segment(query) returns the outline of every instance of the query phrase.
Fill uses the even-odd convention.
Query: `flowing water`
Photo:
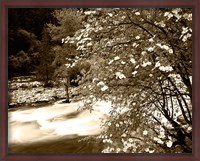
[[[108,119],[111,108],[111,102],[98,102],[94,104],[92,111],[88,110],[78,110],[81,105],[82,107],[82,102],[67,103],[63,103],[60,101],[48,106],[44,107],[18,110],[14,111],[10,111],[8,114],[8,141],[9,153],[89,153],[94,152],[96,153],[101,151],[102,145],[100,142],[98,145],[92,140],[87,140],[88,136],[95,136],[101,133],[103,129],[101,127],[102,120]],[[80,139],[84,141],[80,142]]]

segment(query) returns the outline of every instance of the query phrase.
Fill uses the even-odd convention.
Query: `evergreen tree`
[[[45,25],[43,31],[43,36],[42,38],[40,47],[39,52],[39,65],[37,71],[37,78],[45,82],[45,86],[50,86],[51,84],[51,80],[53,79],[54,67],[53,68],[52,63],[55,57],[52,53],[51,51],[51,47],[50,36],[47,30]]]
[[[63,44],[61,39],[64,37],[69,36],[73,36],[78,29],[80,29],[81,25],[81,17],[79,13],[78,15],[77,9],[69,9],[64,8],[60,9],[57,9],[53,14],[56,19],[57,19],[58,23],[57,25],[49,23],[47,28],[50,38],[54,45],[53,47],[52,45],[52,52],[55,57],[52,63],[52,65],[55,69],[54,74],[54,79],[60,81],[58,80],[62,80],[65,87],[66,95],[66,102],[69,102],[69,86],[74,83],[70,82],[75,79],[80,74],[79,69],[73,65],[72,64],[75,59],[79,54],[76,49],[76,46],[72,44]],[[68,63],[68,69],[66,66]]]

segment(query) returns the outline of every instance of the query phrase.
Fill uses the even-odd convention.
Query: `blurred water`
[[[94,104],[92,111],[88,110],[79,111],[78,109],[81,105],[81,102],[70,103],[66,103],[56,102],[54,105],[38,108],[27,109],[12,111],[8,113],[8,145],[26,145],[35,143],[39,144],[57,140],[62,140],[63,138],[68,139],[66,138],[73,139],[79,137],[97,135],[102,131],[101,124],[102,120],[108,119],[109,113],[111,109],[111,102],[98,102]]]

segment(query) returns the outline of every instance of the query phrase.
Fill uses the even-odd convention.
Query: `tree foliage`
[[[50,82],[53,78],[54,71],[54,67],[53,67],[52,63],[55,57],[52,53],[51,50],[52,49],[50,40],[51,42],[50,36],[48,32],[44,26],[43,33],[43,38],[42,38],[40,47],[39,52],[39,66],[37,68],[37,79],[40,80],[44,81],[46,86],[49,86],[50,84]]]
[[[22,41],[19,39],[23,39],[23,35],[21,35],[21,29],[25,32],[31,33],[35,35],[35,36],[31,38],[35,39],[35,37],[39,40],[43,39],[42,38],[42,33],[43,27],[45,23],[51,23],[49,22],[56,24],[56,20],[51,13],[56,9],[52,8],[9,8],[8,11],[8,46],[9,46],[8,50],[8,54],[10,55],[14,55],[20,51],[23,50],[27,53],[27,49],[31,46],[27,45],[26,39]],[[30,41],[30,40],[31,39],[27,40]]]
[[[11,69],[12,73],[13,73],[17,76],[18,75],[26,75],[30,73],[28,72],[32,70],[32,66],[30,66],[31,62],[31,60],[27,53],[23,52],[25,51],[21,51],[14,56],[13,55],[8,58],[8,67],[10,71]],[[13,76],[9,70],[9,74],[8,77],[11,78],[9,77]]]
[[[91,98],[91,103],[94,99],[108,100],[112,101],[111,119],[105,123],[106,131],[102,137],[106,147],[103,152],[146,152],[150,153],[155,152],[192,152],[192,84],[191,80],[192,76],[192,10],[185,8],[147,9],[108,9],[95,9],[81,10],[86,19],[82,23],[84,27],[76,32],[74,36],[70,35],[62,40],[65,44],[75,44],[78,51],[84,55],[80,60],[90,60],[91,64],[91,69],[86,81],[80,89],[85,89],[83,93]]]
[[[49,23],[48,26],[49,32],[51,33],[51,37],[53,41],[60,41],[63,37],[72,36],[73,36],[76,31],[81,28],[81,22],[82,18],[80,14],[77,11],[77,9],[73,9],[63,8],[62,9],[58,9],[53,12],[53,16],[57,19],[58,24]]]
[[[51,13],[56,9],[54,8],[47,8],[49,9],[41,8],[9,8],[8,11],[8,54],[9,58],[8,58],[9,77],[23,75],[32,74],[36,69],[39,63],[39,54],[40,56],[39,49],[41,44],[40,41],[42,38],[42,31],[45,23],[50,23],[56,24],[56,20],[52,14]],[[22,64],[18,64],[20,65],[16,66],[15,62],[20,63],[20,61],[18,61],[19,56],[16,55],[22,51],[24,51],[27,55],[30,60],[29,67],[24,68],[20,69],[21,67],[19,66],[25,66]],[[23,63],[22,60],[21,63]]]
[[[81,71],[86,68],[84,64],[79,62],[76,62],[78,57],[79,53],[76,49],[76,45],[72,44],[62,44],[60,40],[64,36],[73,36],[77,30],[81,29],[81,21],[82,17],[81,16],[77,11],[77,9],[71,9],[61,8],[63,9],[58,9],[54,11],[52,15],[55,17],[58,23],[56,24],[48,23],[45,29],[45,33],[43,35],[41,50],[41,61],[40,65],[38,69],[40,69],[46,73],[39,72],[41,76],[45,76],[50,73],[51,73],[51,77],[46,77],[46,80],[49,80],[51,78],[59,84],[62,83],[65,87],[66,95],[66,99],[68,103],[69,101],[69,92],[68,90],[70,85],[78,86],[80,80],[83,75],[82,75]],[[51,70],[52,71],[45,70],[44,66],[48,63],[47,68]]]

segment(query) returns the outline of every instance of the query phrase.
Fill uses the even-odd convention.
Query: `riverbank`
[[[18,145],[18,144],[9,145],[8,150],[9,154],[54,154],[64,154],[90,153],[101,153],[101,152],[103,149],[103,143],[99,140],[96,139],[95,136],[91,137],[86,136],[84,137],[77,136],[78,137],[74,138],[75,136],[71,136],[73,138],[69,138],[71,137],[69,136],[66,136],[59,139],[47,142],[34,143],[30,144],[22,144]]]
[[[56,85],[52,87],[45,87],[43,82],[37,81],[35,77],[36,76],[22,76],[20,77],[15,77],[11,80],[8,81],[8,105],[9,109],[18,108],[34,107],[38,107],[42,106],[42,107],[50,105],[59,100],[64,99],[65,99],[66,95],[65,88],[62,84],[58,86],[59,85]],[[71,98],[72,101],[72,97],[76,95],[77,95],[78,91],[74,88],[70,87],[69,90],[69,94]]]

